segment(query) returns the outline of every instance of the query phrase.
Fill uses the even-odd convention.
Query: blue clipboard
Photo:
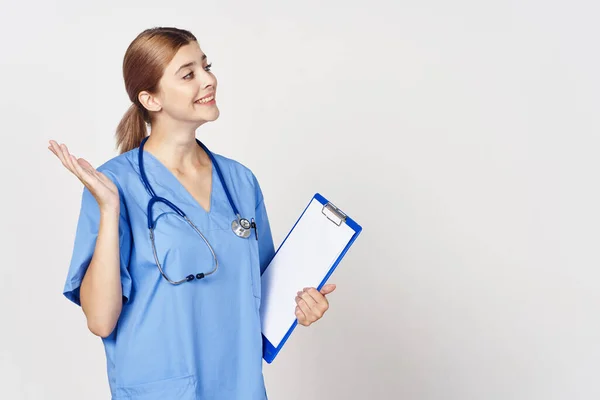
[[[362,227],[346,214],[330,202],[324,197],[320,193],[316,193],[311,199],[300,216],[275,253],[274,258],[284,245],[286,241],[304,215],[307,210],[314,200],[318,201],[322,206],[323,217],[338,225],[345,224],[354,232],[349,240],[327,273],[318,286],[317,290],[321,289],[327,281],[362,230]],[[263,358],[267,363],[271,364],[286,342],[298,323],[297,318],[290,327],[287,332],[276,347],[266,338],[264,333],[262,334],[263,346]],[[263,274],[266,272],[270,265],[269,263]]]

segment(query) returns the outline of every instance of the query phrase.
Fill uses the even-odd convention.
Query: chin
[[[217,120],[220,114],[220,113],[219,109],[215,107],[213,110],[207,110],[200,115],[200,120],[207,122]]]
[[[215,107],[215,111],[214,111],[207,116],[206,120],[209,121],[213,121],[219,118],[220,113],[219,109]]]

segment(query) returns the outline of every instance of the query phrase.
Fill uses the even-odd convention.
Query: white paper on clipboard
[[[314,197],[302,216],[278,250],[261,277],[261,288],[262,296],[260,314],[263,334],[275,347],[279,345],[296,319],[295,311],[296,305],[295,299],[297,292],[306,287],[318,287],[350,240],[356,232],[342,221],[339,226],[322,213],[323,205]]]

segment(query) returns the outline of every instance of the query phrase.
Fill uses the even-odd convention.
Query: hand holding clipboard
[[[262,298],[260,311],[263,340],[263,357],[268,363],[272,362],[283,346],[298,323],[295,311],[297,305],[294,300],[299,287],[309,287],[321,289],[362,230],[362,227],[321,195],[316,193],[280,246],[261,277]]]

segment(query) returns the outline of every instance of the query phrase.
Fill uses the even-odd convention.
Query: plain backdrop
[[[242,162],[256,174],[263,189],[277,247],[314,193],[319,191],[365,228],[329,281],[338,285],[325,318],[308,328],[298,327],[273,364],[263,364],[269,400],[323,399],[492,400],[600,399],[600,316],[599,110],[600,70],[598,3],[593,1],[355,1],[249,2],[226,0],[215,2],[115,1],[93,2],[39,1],[21,3],[4,1],[0,11],[1,219],[0,303],[2,307],[0,338],[0,399],[106,399],[110,396],[102,341],[88,331],[82,311],[61,295],[73,245],[82,185],[46,147],[52,138],[97,166],[116,155],[114,130],[130,103],[125,93],[121,67],[127,45],[146,27],[171,26],[192,30],[212,63],[218,82],[219,120],[200,127],[197,134],[212,150]]]

